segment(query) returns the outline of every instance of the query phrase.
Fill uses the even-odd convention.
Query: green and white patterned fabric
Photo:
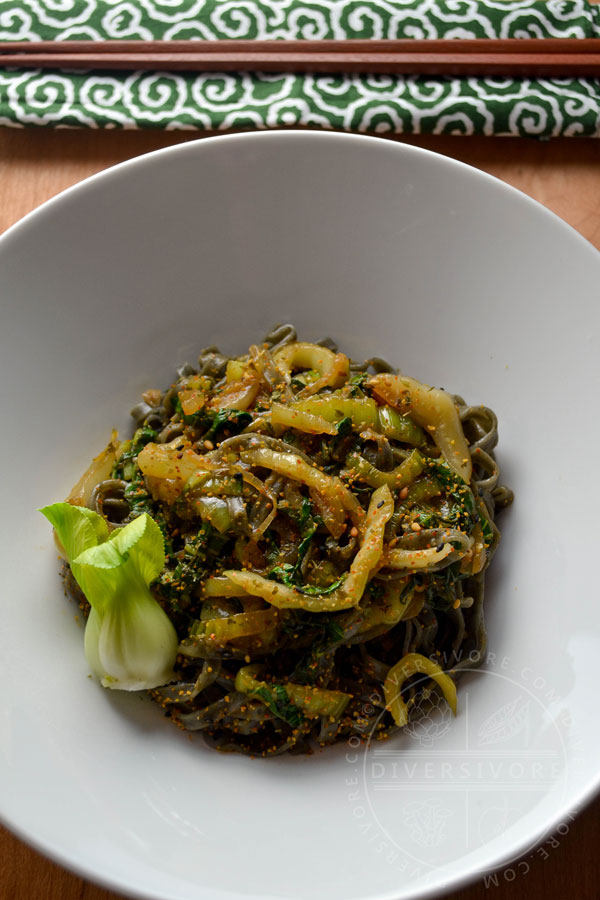
[[[0,124],[9,126],[44,125],[101,128],[147,128],[219,130],[297,125],[362,132],[555,136],[600,136],[600,80],[579,78],[549,79],[423,77],[164,73],[78,73],[0,69]],[[250,39],[463,38],[600,37],[600,9],[582,0],[315,0],[306,3],[295,0],[0,0],[0,41],[26,40],[125,39]]]

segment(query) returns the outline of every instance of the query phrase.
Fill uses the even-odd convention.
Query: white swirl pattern
[[[538,136],[577,135],[600,136],[600,81],[592,79],[464,79],[368,76],[148,73],[137,72],[120,75],[28,72],[0,70],[0,124],[18,127],[29,125],[223,130],[242,127],[263,128],[297,124],[362,132],[493,134]],[[600,37],[600,9],[583,0],[269,0],[0,0],[0,40],[141,39],[278,39],[423,38]]]

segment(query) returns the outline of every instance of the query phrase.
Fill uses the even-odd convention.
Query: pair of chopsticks
[[[600,39],[541,39],[346,40],[300,41],[271,40],[265,41],[228,40],[204,41],[106,41],[0,42],[0,67],[85,70],[224,71],[241,71],[342,74],[346,73],[422,75],[535,77],[600,76]]]

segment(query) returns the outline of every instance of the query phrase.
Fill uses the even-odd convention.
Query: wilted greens
[[[404,725],[437,690],[454,706],[456,673],[481,661],[486,641],[483,614],[483,577],[499,539],[494,509],[510,504],[513,494],[498,485],[495,413],[398,373],[377,357],[357,365],[331,342],[300,343],[292,326],[277,326],[263,341],[238,357],[226,357],[213,346],[201,352],[197,365],[183,365],[165,391],[149,387],[132,413],[136,424],[131,438],[120,443],[114,438],[79,481],[69,500],[41,510],[54,526],[74,578],[89,605],[84,645],[90,667],[107,688],[149,691],[178,726],[199,731],[217,748],[261,755],[307,751],[314,740],[323,745],[352,735],[385,737]]]

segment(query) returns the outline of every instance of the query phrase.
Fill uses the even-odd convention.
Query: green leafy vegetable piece
[[[52,524],[69,560],[73,560],[86,550],[107,540],[109,535],[107,523],[100,515],[86,508],[75,506],[64,502],[45,507],[40,510],[47,520]]]
[[[301,576],[301,566],[308,550],[312,539],[321,522],[320,516],[310,516],[311,504],[306,498],[303,502],[301,511],[295,517],[297,522],[304,521],[304,526],[301,540],[298,546],[298,555],[295,564],[285,563],[274,567],[268,574],[269,579],[279,581],[288,586],[298,590],[305,595],[316,596],[329,594],[339,587],[344,580],[344,576],[336,580],[333,584],[323,587],[303,583]]]
[[[221,429],[228,428],[232,434],[236,434],[240,432],[252,422],[252,415],[245,411],[233,409],[226,409],[218,412],[214,417],[211,426],[204,436],[206,439],[215,436]]]
[[[363,398],[366,396],[365,391],[366,383],[370,377],[367,372],[359,372],[352,377],[349,381],[348,384],[350,396],[354,398]]]
[[[342,576],[331,584],[325,587],[321,587],[304,583],[300,583],[292,578],[292,574],[295,568],[289,564],[283,564],[272,569],[268,576],[269,579],[282,582],[284,584],[295,589],[304,594],[310,596],[324,596],[334,591],[343,583],[345,576]]]
[[[493,543],[494,539],[494,535],[492,527],[488,519],[480,512],[480,522],[484,539],[485,544],[489,547]]]
[[[445,611],[449,610],[453,605],[456,598],[456,586],[457,582],[464,580],[469,576],[461,572],[461,561],[458,560],[439,573],[431,577],[427,589],[427,600],[429,605],[434,609]]]
[[[200,409],[198,412],[189,414],[184,413],[179,396],[174,399],[174,409],[184,423],[199,430],[203,430],[210,425],[211,419],[204,409]]]
[[[293,635],[301,634],[303,630],[316,633],[309,651],[296,665],[293,672],[293,680],[305,684],[313,685],[325,674],[331,677],[331,671],[333,667],[335,651],[344,638],[344,630],[335,618],[328,616],[310,616],[310,614],[303,614],[309,618],[300,618],[295,631],[289,632]]]
[[[173,667],[177,653],[178,639],[174,626],[149,590],[149,585],[161,572],[165,560],[163,536],[158,525],[146,514],[142,514],[121,529],[115,529],[109,536],[106,521],[90,510],[65,503],[57,503],[40,510],[53,525],[68,557],[72,572],[92,608],[86,627],[84,645],[88,662],[104,687],[126,690],[150,689],[174,680]]]
[[[304,717],[298,708],[291,702],[287,692],[283,685],[275,683],[267,683],[257,678],[262,667],[256,664],[239,668],[235,680],[235,689],[240,692],[248,694],[251,698],[260,699],[275,717],[283,720],[293,727],[300,727],[304,722]]]
[[[336,428],[338,436],[342,437],[352,433],[352,424],[353,426],[352,417],[346,416],[336,423]]]
[[[328,622],[327,630],[329,635],[330,642],[337,643],[343,640],[344,636],[344,632],[340,625],[333,619]]]
[[[259,680],[258,676],[262,667],[256,664],[240,668],[236,676],[235,683],[236,690],[253,698],[259,698],[269,709],[276,716],[294,727],[300,727],[304,722],[303,712],[309,717],[324,716],[333,716],[337,718],[342,714],[352,696],[346,693],[291,683],[284,684]]]
[[[472,532],[477,518],[475,504],[475,499],[472,491],[465,481],[452,469],[445,463],[434,460],[428,460],[428,468],[444,490],[455,502],[455,506],[450,516],[445,517],[445,522],[458,526],[468,534]]]
[[[287,510],[288,514],[302,532],[311,515],[312,511],[312,506],[309,499],[304,497],[300,509],[298,510],[291,508]]]
[[[315,640],[319,644],[340,642],[344,636],[344,631],[336,619],[326,614],[315,615],[300,609],[286,610],[286,616],[282,624],[282,631],[294,638],[315,632],[319,635]]]
[[[303,533],[303,537],[298,546],[298,559],[294,568],[297,573],[309,548],[309,546],[313,536],[317,530],[319,523],[313,518],[307,525]]]
[[[159,586],[163,595],[168,599],[173,611],[179,611],[181,598],[189,595],[199,582],[208,576],[215,562],[216,558],[220,556],[229,538],[220,534],[209,523],[205,521],[195,535],[186,537],[183,549],[169,555],[166,566],[160,577]]]
[[[148,426],[144,426],[136,430],[132,439],[126,443],[124,450],[121,453],[113,468],[112,478],[122,478],[128,481],[132,481],[136,477],[137,466],[135,461],[138,455],[143,448],[147,444],[155,440],[157,436],[157,432]]]
[[[299,390],[314,382],[320,377],[320,373],[313,369],[303,371],[296,373],[292,378],[290,383],[292,388]]]
[[[137,464],[137,457],[145,445],[157,439],[157,432],[148,426],[144,426],[136,430],[131,441],[127,442],[125,448],[113,468],[112,477],[125,480],[128,484],[124,491],[124,499],[129,503],[130,517],[134,518],[144,513],[152,515],[158,523],[167,541],[167,534],[164,520],[157,516],[153,506],[151,497],[146,487],[143,476]]]
[[[431,528],[436,526],[438,522],[438,518],[433,512],[429,511],[421,511],[418,516],[416,520],[422,528]]]
[[[252,696],[259,698],[276,717],[281,719],[293,727],[298,727],[302,725],[304,721],[304,717],[297,707],[290,702],[285,688],[280,684],[269,686],[262,684],[253,690]]]
[[[150,495],[146,488],[143,476],[136,463],[132,463],[134,470],[132,479],[124,491],[124,498],[129,504],[131,518],[134,518],[144,513],[153,514],[152,500]],[[163,517],[161,529],[164,537],[166,534],[166,527]],[[159,525],[161,524],[155,512],[155,517]]]

